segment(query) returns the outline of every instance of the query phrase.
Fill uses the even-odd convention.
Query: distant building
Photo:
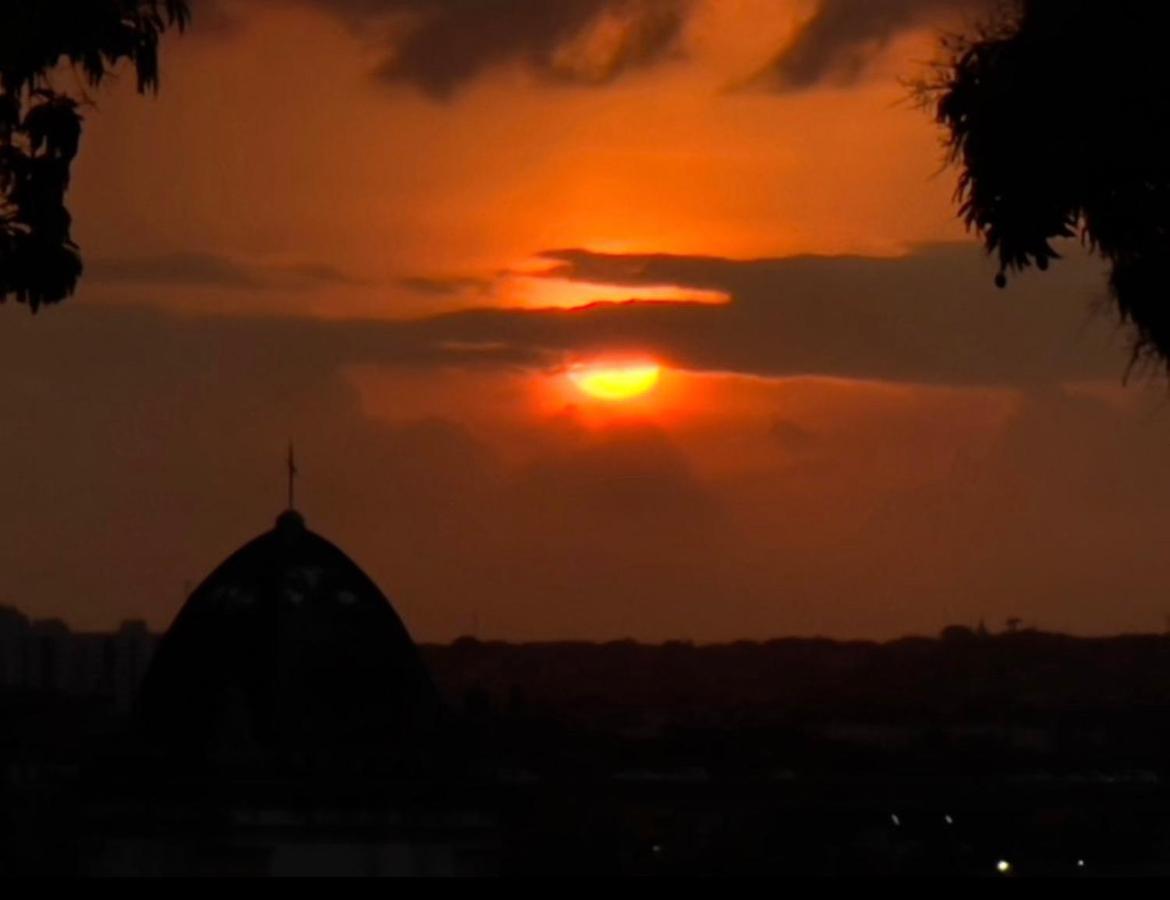
[[[130,711],[151,659],[158,639],[141,620],[126,621],[113,633],[74,632],[61,620],[31,620],[20,611],[0,606],[0,689],[46,692],[110,701],[121,713]]]

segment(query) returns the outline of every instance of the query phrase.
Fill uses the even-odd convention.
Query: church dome
[[[235,759],[369,750],[379,755],[417,745],[436,720],[439,702],[407,629],[376,585],[335,545],[307,529],[301,516],[291,509],[279,516],[275,528],[249,542],[223,562],[191,595],[161,641],[143,685],[139,709],[144,724],[154,736],[187,753]]]

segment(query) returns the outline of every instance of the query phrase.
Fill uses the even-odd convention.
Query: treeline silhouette
[[[133,67],[139,93],[157,90],[160,79],[158,53],[160,36],[169,28],[185,29],[191,14],[186,0],[5,0],[0,5],[0,304],[11,297],[35,311],[42,305],[59,302],[73,293],[83,269],[79,251],[71,235],[72,218],[65,203],[74,160],[79,150],[83,124],[82,107],[88,100],[84,86],[97,87],[123,62]],[[61,87],[75,81],[83,87]]]
[[[885,643],[794,638],[720,645],[609,643],[510,644],[462,639],[450,645],[420,648],[435,680],[451,701],[506,742],[509,727],[524,738],[508,751],[525,757],[524,741],[539,733],[577,755],[584,735],[611,749],[614,765],[637,745],[645,761],[672,759],[676,765],[790,768],[973,772],[979,770],[1057,771],[1137,769],[1162,772],[1170,755],[1170,636],[1083,638],[1026,630],[987,636],[957,626],[937,638],[907,638]]]
[[[663,644],[562,642],[514,644],[463,638],[449,645],[423,645],[420,649],[439,684],[451,695],[478,688],[500,701],[520,690],[528,700],[571,711],[586,709],[592,702],[614,708],[669,710],[679,717],[701,717],[711,710],[822,708],[828,712],[882,715],[900,710],[987,711],[1057,707],[1170,704],[1170,636],[1152,635],[1086,638],[1029,630],[983,635],[955,626],[938,638],[911,637],[885,642],[797,638],[704,645],[676,641]]]

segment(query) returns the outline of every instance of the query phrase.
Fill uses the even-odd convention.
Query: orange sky
[[[376,81],[371,72],[404,53],[399,21],[360,10],[441,9],[445,0],[203,0],[190,34],[166,43],[161,95],[145,102],[122,82],[94,98],[71,199],[88,273],[77,298],[30,321],[14,308],[0,340],[9,391],[0,403],[10,424],[0,461],[16,477],[0,491],[13,539],[0,546],[0,600],[97,628],[134,615],[165,626],[192,584],[278,512],[286,438],[297,440],[306,518],[371,572],[420,639],[452,639],[478,621],[486,637],[723,640],[794,633],[885,636],[1012,617],[1079,632],[1161,629],[1169,564],[1157,536],[1170,489],[1159,454],[1170,428],[1161,393],[1120,386],[1125,347],[1109,323],[1086,312],[1101,292],[1100,269],[1078,251],[1056,272],[995,292],[988,267],[955,220],[938,134],[904,87],[933,53],[935,29],[953,21],[965,0],[939,0],[861,7],[878,29],[836,49],[862,69],[836,68],[797,90],[753,77],[806,30],[821,6],[813,0],[693,0],[669,49],[602,84],[569,84],[520,52],[473,74],[442,98],[410,80]],[[548,66],[593,67],[624,40],[619,9],[673,9],[677,0],[588,1],[606,14],[551,47]],[[664,367],[655,389],[627,403],[606,403],[577,390],[572,367],[608,356],[654,360]]]
[[[369,75],[376,53],[326,14],[294,4],[236,4],[247,17],[227,36],[193,34],[167,46],[166,88],[157,102],[139,103],[127,86],[99,97],[100,115],[92,115],[74,192],[79,240],[92,257],[204,252],[274,266],[325,261],[367,283],[298,295],[298,309],[324,315],[403,316],[450,304],[482,303],[478,295],[436,300],[394,288],[395,279],[413,276],[491,279],[503,270],[530,268],[533,256],[546,248],[580,247],[617,252],[673,252],[749,257],[811,253],[898,253],[915,243],[960,237],[950,207],[951,179],[933,176],[942,159],[938,138],[897,79],[932,53],[929,34],[907,35],[878,60],[869,80],[848,90],[813,91],[790,96],[733,87],[789,38],[809,3],[739,0],[700,4],[683,37],[683,57],[601,89],[541,86],[521,69],[493,72],[448,101],[434,101],[405,87],[372,84]],[[288,312],[289,299],[215,298],[203,291],[170,293],[159,303]],[[495,301],[542,302],[531,286],[505,280]]]

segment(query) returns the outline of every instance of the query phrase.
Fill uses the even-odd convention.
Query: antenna
[[[291,511],[295,509],[295,479],[298,473],[295,462],[295,456],[294,447],[291,439],[288,448],[287,464],[288,472],[288,507]]]

